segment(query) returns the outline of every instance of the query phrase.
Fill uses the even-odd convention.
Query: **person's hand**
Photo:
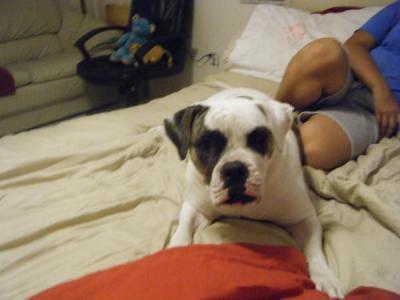
[[[375,116],[379,127],[379,131],[380,137],[391,137],[396,134],[400,126],[400,108],[394,96],[390,90],[378,90],[373,92]]]

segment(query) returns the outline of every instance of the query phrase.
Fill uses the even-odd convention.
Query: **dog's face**
[[[252,90],[234,89],[231,93],[227,91],[213,97],[201,104],[191,106],[176,113],[172,120],[165,120],[164,125],[168,135],[177,148],[181,159],[183,159],[188,155],[197,170],[202,176],[205,185],[209,185],[211,200],[214,205],[247,205],[260,200],[264,181],[273,153],[282,149],[285,136],[290,128],[292,107],[286,104],[279,103],[263,94]]]

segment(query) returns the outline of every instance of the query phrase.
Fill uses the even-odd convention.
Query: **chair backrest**
[[[191,4],[192,0],[132,0],[131,5],[130,17],[136,14],[146,18],[156,25],[156,30],[154,34],[155,36],[164,35],[175,33],[189,33],[190,27],[189,23],[191,12]]]

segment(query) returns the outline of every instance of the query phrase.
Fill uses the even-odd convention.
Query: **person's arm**
[[[376,38],[366,31],[360,30],[354,33],[346,42],[349,54],[350,64],[353,71],[358,77],[371,91],[373,95],[375,115],[378,123],[381,137],[386,136],[391,136],[396,133],[400,123],[400,108],[390,88],[386,82],[383,76],[378,69],[368,51],[376,46]]]

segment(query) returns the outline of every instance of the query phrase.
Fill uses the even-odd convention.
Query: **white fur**
[[[178,227],[170,242],[169,247],[186,245],[191,244],[193,235],[196,230],[209,224],[215,219],[221,216],[245,217],[257,220],[268,220],[285,227],[293,236],[302,248],[308,263],[311,276],[318,289],[326,292],[332,297],[343,297],[342,287],[336,276],[328,266],[322,250],[322,229],[313,206],[309,198],[303,175],[296,138],[291,130],[292,120],[292,106],[273,100],[268,96],[256,90],[241,88],[225,90],[213,96],[200,104],[210,106],[205,117],[205,125],[210,129],[219,129],[228,139],[228,143],[222,156],[214,168],[209,185],[204,184],[203,177],[189,158],[186,173],[186,187],[188,192],[180,213]],[[249,175],[245,185],[245,194],[256,197],[256,202],[244,205],[224,205],[227,198],[227,191],[223,186],[220,174],[221,167],[227,162],[238,161],[243,162],[249,170]],[[262,156],[246,146],[246,133],[259,126],[265,126],[271,130],[275,148],[271,154]]]

